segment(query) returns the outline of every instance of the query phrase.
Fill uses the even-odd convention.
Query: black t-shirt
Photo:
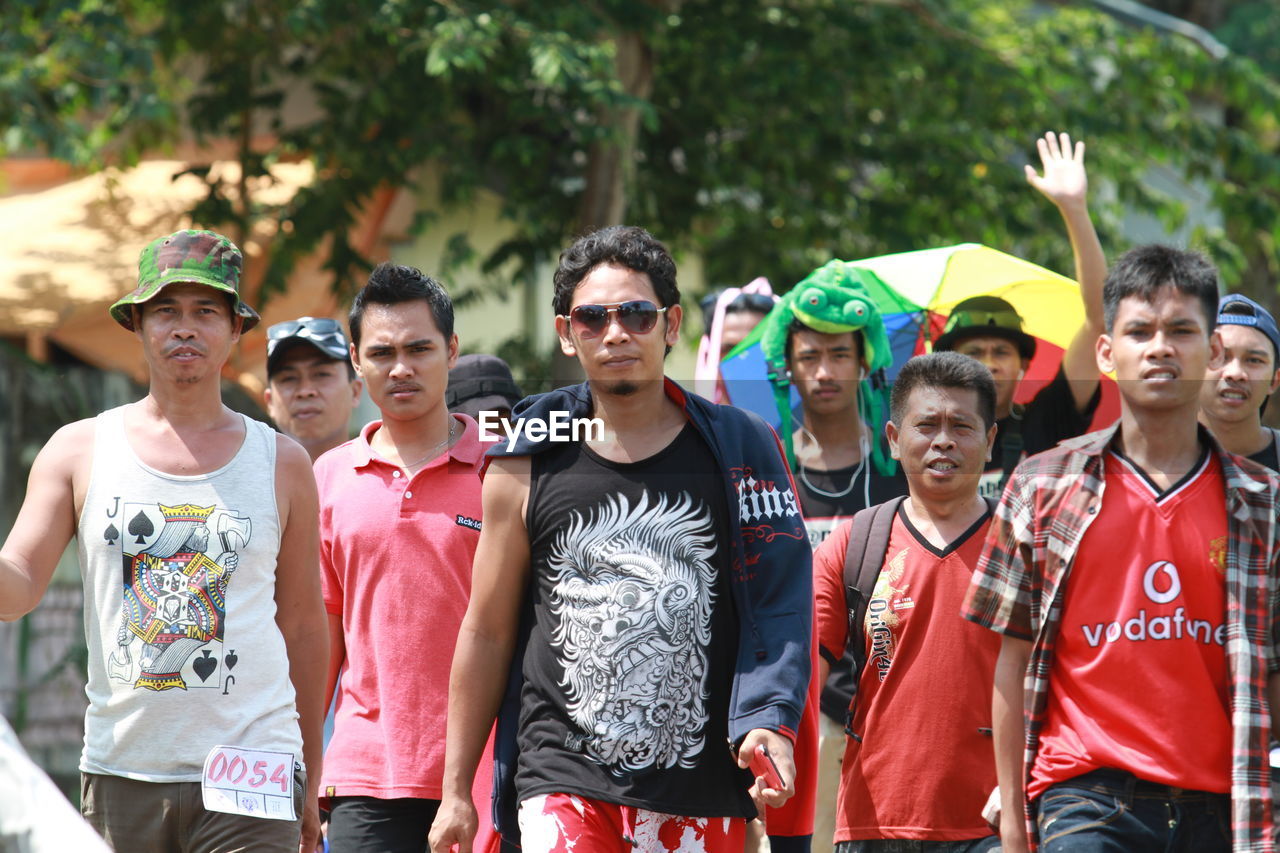
[[[1249,455],[1248,458],[1274,471],[1280,472],[1280,456],[1277,452],[1277,438],[1280,434],[1275,429],[1269,428],[1265,428],[1272,435],[1272,441],[1267,444],[1263,449],[1256,453]]]
[[[520,800],[541,794],[569,793],[670,814],[701,817],[749,817],[756,813],[749,797],[750,773],[739,769],[728,747],[728,720],[738,640],[738,624],[730,587],[729,509],[724,476],[693,425],[689,425],[661,452],[634,464],[608,461],[577,442],[533,456],[527,515],[533,576],[534,625],[524,660],[516,786]]]
[[[908,487],[901,466],[896,466],[894,474],[887,476],[880,474],[869,458],[864,463],[828,471],[798,466],[795,479],[802,510],[812,549],[816,549],[830,534],[837,524],[864,508],[907,494]]]
[[[1096,388],[1084,411],[1077,408],[1069,382],[1060,366],[1052,381],[1041,389],[1026,406],[1016,406],[1013,413],[997,421],[998,429],[990,460],[981,476],[979,489],[981,496],[998,498],[1012,470],[1021,459],[1052,448],[1062,441],[1082,434],[1087,431],[1101,398],[1101,387]],[[1006,453],[1006,442],[1011,442]],[[1016,451],[1020,442],[1021,452]]]

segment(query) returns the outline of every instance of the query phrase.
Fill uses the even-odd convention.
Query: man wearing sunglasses
[[[273,325],[267,331],[267,367],[268,385],[263,395],[268,413],[281,431],[297,440],[308,452],[313,462],[322,454],[349,439],[349,422],[360,397],[362,385],[350,360],[347,340],[339,322],[331,318],[303,317]]]
[[[1023,330],[1023,319],[1009,302],[997,296],[978,296],[958,303],[949,316],[942,334],[934,344],[934,350],[954,350],[982,362],[991,371],[997,387],[997,438],[979,487],[983,496],[998,497],[1017,463],[1024,457],[1053,448],[1059,441],[1082,434],[1088,429],[1100,399],[1100,378],[1094,354],[1095,341],[1104,330],[1102,296],[1107,264],[1086,205],[1087,177],[1083,161],[1084,142],[1077,142],[1073,150],[1069,135],[1049,133],[1036,141],[1044,171],[1039,176],[1031,165],[1026,166],[1027,181],[1057,206],[1069,233],[1086,319],[1065,353],[1054,379],[1025,405],[1013,403],[1016,390],[1036,351],[1036,339]]]
[[[677,342],[682,316],[674,262],[664,246],[640,228],[616,226],[582,237],[562,254],[555,278],[556,327],[563,353],[579,358],[588,383],[526,399],[512,413],[527,424],[565,413],[572,418],[594,417],[604,426],[600,440],[558,442],[525,437],[511,449],[496,444],[483,488],[485,520],[473,570],[472,593],[451,669],[444,801],[431,832],[432,850],[468,849],[477,820],[469,789],[490,726],[500,709],[494,785],[502,797],[495,812],[504,835],[520,832],[525,853],[572,849],[599,853],[672,850],[742,851],[746,820],[762,805],[781,805],[793,792],[792,742],[803,708],[810,666],[811,556],[777,436],[756,416],[688,394],[662,375],[666,352]],[[757,746],[766,748],[781,778],[770,785],[745,769]]]

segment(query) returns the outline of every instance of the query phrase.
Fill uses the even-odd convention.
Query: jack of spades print
[[[110,652],[107,668],[111,680],[154,691],[195,688],[222,688],[224,671],[234,668],[237,658],[233,650],[223,655],[227,591],[239,562],[239,550],[247,546],[252,534],[251,519],[217,506],[125,503],[119,516],[127,531],[120,539],[123,573],[123,609],[115,648]]]

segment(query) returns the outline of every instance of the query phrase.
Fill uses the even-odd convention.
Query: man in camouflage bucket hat
[[[138,286],[110,307],[111,316],[129,331],[135,331],[130,306],[145,303],[170,284],[177,282],[203,284],[232,296],[234,313],[243,319],[241,333],[248,331],[259,323],[259,314],[240,299],[239,290],[243,265],[241,252],[231,240],[215,232],[187,229],[154,240],[143,249],[139,261]]]
[[[113,317],[136,336],[149,371],[149,391],[144,399],[62,427],[36,456],[21,510],[0,550],[0,620],[16,620],[37,606],[68,543],[75,536],[83,582],[89,699],[81,761],[81,809],[88,822],[114,850],[190,851],[228,849],[291,853],[315,849],[320,840],[318,806],[328,631],[318,579],[318,497],[308,454],[294,440],[223,405],[220,373],[241,336],[259,317],[239,300],[241,254],[227,238],[208,231],[182,231],[150,243],[142,252],[137,289],[110,309]],[[251,779],[242,797],[220,782]],[[253,765],[245,772],[229,771],[232,762]]]

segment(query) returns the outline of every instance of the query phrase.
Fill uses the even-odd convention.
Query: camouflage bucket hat
[[[214,232],[188,229],[154,240],[143,249],[139,259],[138,283],[136,289],[111,306],[110,315],[124,328],[134,331],[130,306],[144,304],[166,286],[175,283],[192,283],[206,285],[235,297],[234,310],[243,320],[242,332],[247,332],[259,322],[259,314],[241,300],[238,292],[242,270],[242,254],[231,240]]]

